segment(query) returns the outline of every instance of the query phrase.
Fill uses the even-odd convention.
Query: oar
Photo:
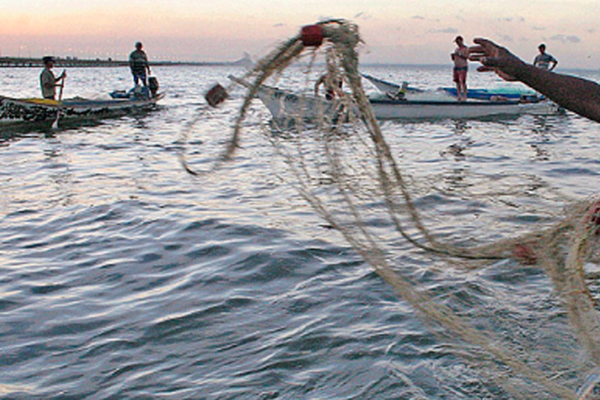
[[[57,111],[57,115],[55,120],[52,125],[51,129],[58,129],[58,122],[59,122],[62,100],[63,90],[65,83],[66,78],[65,74],[64,70],[62,76],[63,76],[62,83],[59,90],[58,106]]]

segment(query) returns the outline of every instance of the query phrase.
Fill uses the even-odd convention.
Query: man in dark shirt
[[[142,48],[143,46],[141,42],[137,42],[135,45],[136,50],[131,53],[129,59],[129,63],[132,75],[133,75],[134,83],[137,87],[139,81],[141,81],[145,87],[147,84],[147,73],[150,74],[150,68],[147,56],[145,52]]]

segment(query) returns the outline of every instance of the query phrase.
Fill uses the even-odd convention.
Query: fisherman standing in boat
[[[533,65],[539,68],[546,69],[544,70],[552,71],[556,66],[558,62],[553,56],[545,52],[546,47],[543,43],[538,46],[539,54],[535,57]]]
[[[469,48],[464,43],[463,36],[457,36],[454,41],[458,46],[451,55],[451,58],[454,63],[453,72],[453,80],[456,84],[458,101],[466,101],[467,97],[467,82],[466,84],[468,68]]]
[[[131,72],[132,73],[135,86],[138,86],[138,82],[141,81],[144,87],[148,87],[147,77],[150,73],[150,68],[147,55],[143,49],[142,50],[143,46],[141,42],[137,42],[135,45],[135,49],[130,55],[129,60],[129,64]]]
[[[66,77],[66,70],[56,79],[52,69],[54,67],[55,61],[54,57],[46,56],[42,59],[45,67],[40,75],[40,81],[41,85],[42,95],[44,99],[50,99],[54,100],[56,93],[56,87],[59,86],[60,87],[64,85],[64,80]],[[62,84],[58,84],[61,80]]]

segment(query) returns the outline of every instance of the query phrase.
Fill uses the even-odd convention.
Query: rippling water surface
[[[261,130],[260,122],[269,120],[265,109],[257,102],[246,122],[241,147],[234,161],[213,174],[194,179],[181,168],[178,157],[182,132],[188,132],[187,155],[195,168],[208,168],[227,140],[243,91],[233,88],[231,101],[217,109],[208,109],[202,94],[217,81],[227,85],[226,75],[243,72],[230,67],[173,67],[154,70],[167,96],[158,109],[147,114],[65,126],[55,133],[43,128],[2,131],[0,143],[0,397],[8,399],[241,399],[379,399],[506,398],[492,376],[468,363],[475,353],[461,349],[439,327],[422,320],[294,191]],[[436,231],[447,237],[468,243],[479,236],[499,238],[554,218],[567,203],[598,194],[600,126],[570,113],[549,117],[524,116],[507,120],[386,122],[381,126],[403,168],[412,176],[418,205],[435,218]],[[585,364],[547,277],[540,270],[505,261],[474,272],[453,267],[397,239],[397,267],[442,303],[451,297],[453,308],[485,327],[532,346],[555,346],[564,355]],[[130,87],[127,69],[70,69],[64,95],[90,97]],[[450,85],[450,72],[443,67],[365,67],[363,71],[392,81],[410,81],[426,89]],[[18,97],[38,95],[38,71],[31,69],[1,69],[2,94]],[[471,73],[468,82],[479,87],[502,84],[490,76]],[[486,326],[487,315],[499,315],[501,324]],[[577,370],[570,382],[575,389],[583,378]],[[289,79],[286,84],[298,88],[303,79]],[[592,79],[600,78],[595,72],[576,73]]]

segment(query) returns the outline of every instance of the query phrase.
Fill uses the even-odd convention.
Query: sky
[[[455,36],[461,34],[470,46],[474,37],[484,37],[494,40],[528,62],[533,62],[539,43],[546,43],[548,52],[558,59],[560,68],[600,69],[600,30],[598,19],[600,12],[600,0],[302,0],[18,0],[0,0],[0,56],[40,57],[46,55],[65,57],[126,59],[136,41],[142,41],[151,60],[192,61],[233,61],[241,58],[246,51],[256,60],[265,55],[281,42],[297,34],[302,26],[330,18],[342,18],[357,23],[364,43],[360,49],[361,63],[449,64]]]

